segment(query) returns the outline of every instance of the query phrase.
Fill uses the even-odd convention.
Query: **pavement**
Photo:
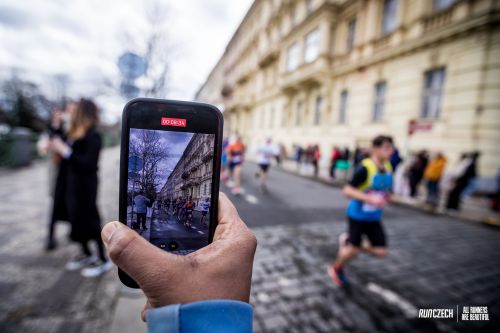
[[[446,216],[435,215],[402,206],[389,207],[384,218],[390,249],[389,257],[382,259],[361,256],[345,269],[353,286],[346,291],[333,285],[326,273],[327,264],[334,258],[338,245],[338,235],[345,230],[344,210],[347,202],[338,188],[273,168],[269,175],[269,193],[260,193],[254,176],[257,166],[247,163],[243,175],[244,194],[237,196],[229,194],[243,219],[256,234],[259,242],[254,265],[251,300],[255,312],[254,332],[498,332],[500,324],[500,233],[498,229]],[[59,248],[49,254],[43,251],[49,210],[47,162],[41,162],[24,169],[0,171],[0,259],[0,332],[145,332],[146,328],[138,316],[145,300],[141,292],[122,287],[114,270],[97,279],[85,279],[76,272],[65,272],[64,263],[80,250],[66,240],[67,225],[58,225]],[[115,220],[118,215],[118,147],[104,150],[101,159],[99,205],[103,221]],[[420,319],[415,316],[420,308],[457,308],[461,315],[463,306],[488,306],[489,321],[468,322],[454,319]],[[223,186],[222,190],[228,193],[229,189]]]

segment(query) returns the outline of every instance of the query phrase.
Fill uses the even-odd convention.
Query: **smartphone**
[[[121,143],[119,205],[119,220],[137,232],[152,244],[163,250],[180,255],[188,254],[207,245],[212,241],[217,222],[219,182],[223,126],[223,115],[214,105],[192,102],[139,98],[130,101],[123,109]],[[128,287],[139,288],[136,282],[124,272],[119,270],[119,279]]]

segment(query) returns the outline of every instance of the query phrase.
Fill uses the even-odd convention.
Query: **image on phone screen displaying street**
[[[208,244],[208,228],[210,220],[210,203],[213,168],[214,146],[214,134],[207,134],[153,130],[130,128],[130,136],[128,162],[127,217],[127,225],[138,232],[146,239],[160,248],[180,254],[187,254]]]

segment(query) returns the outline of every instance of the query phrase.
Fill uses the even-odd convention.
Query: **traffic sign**
[[[120,56],[118,62],[118,66],[122,75],[129,80],[133,80],[139,77],[144,74],[147,70],[147,62],[143,58],[136,54],[131,52],[126,52]]]
[[[129,82],[125,82],[127,81],[120,83],[120,94],[125,97],[131,99],[136,97],[139,95],[140,89],[135,85]]]

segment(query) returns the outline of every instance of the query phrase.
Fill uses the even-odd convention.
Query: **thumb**
[[[148,242],[137,233],[120,222],[116,221],[106,224],[103,228],[101,234],[102,239],[109,253],[111,260],[124,271],[140,284],[144,278],[152,273],[151,270],[156,268],[155,262],[163,262],[164,264],[169,261],[169,255]]]

